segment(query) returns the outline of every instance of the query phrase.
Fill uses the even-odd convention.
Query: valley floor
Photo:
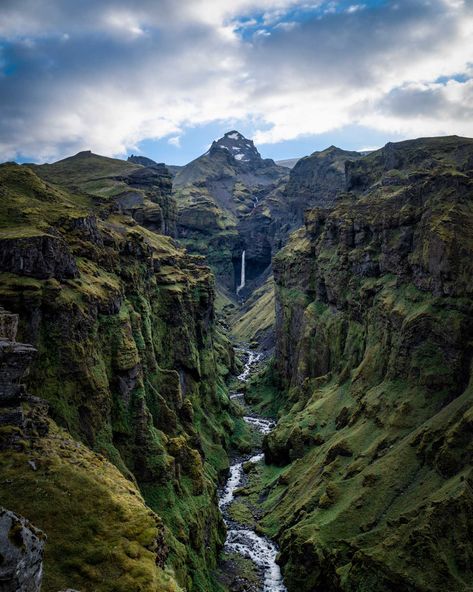
[[[278,550],[275,544],[262,533],[258,527],[258,518],[261,512],[258,492],[264,456],[261,446],[262,436],[270,433],[275,424],[273,420],[265,418],[251,411],[245,401],[245,394],[237,389],[242,388],[254,372],[263,354],[247,349],[242,349],[246,359],[243,371],[238,377],[235,389],[230,396],[244,414],[244,419],[253,432],[254,446],[251,452],[233,458],[225,486],[220,490],[219,505],[227,527],[227,534],[220,569],[220,579],[228,590],[237,592],[286,592],[279,566],[276,561]]]

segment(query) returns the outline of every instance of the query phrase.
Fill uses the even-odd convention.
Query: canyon
[[[394,592],[472,592],[473,570],[473,390],[473,140],[454,136],[394,142],[367,154],[328,147],[285,167],[261,156],[252,141],[233,129],[212,144],[208,151],[184,167],[170,167],[139,155],[120,160],[83,152],[52,164],[0,164],[0,188],[0,581],[6,590],[108,592]]]

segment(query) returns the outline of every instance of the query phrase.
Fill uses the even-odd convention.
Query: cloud
[[[168,143],[173,146],[179,148],[181,147],[181,137],[179,136],[174,136],[168,139]]]
[[[390,110],[382,111],[383,99],[410,82],[430,82],[443,75],[467,71],[470,57],[472,26],[473,21],[471,11],[450,8],[442,2],[405,2],[396,11],[390,4],[376,9],[331,15],[322,20],[315,20],[283,35],[277,33],[254,49],[253,66],[257,82],[252,99],[266,106],[266,122],[270,125],[269,129],[258,134],[257,139],[261,142],[281,141],[305,133],[320,133],[351,123],[365,124],[369,120],[372,125],[389,128]],[[272,69],[271,62],[277,65],[277,77],[269,82],[262,72]],[[459,94],[450,107],[457,114],[463,110],[462,98]],[[446,127],[433,122],[426,111],[433,133],[438,133]],[[405,121],[404,129],[409,133],[409,121]],[[416,124],[410,128],[413,134],[419,128]],[[378,115],[372,118],[373,110]]]
[[[311,134],[320,134],[352,123],[409,135],[447,133],[473,134],[471,46],[473,35],[473,7],[462,0],[400,0],[373,6],[340,1],[238,0],[229,3],[218,0],[142,0],[134,4],[127,0],[82,0],[2,0],[0,7],[0,160],[25,156],[39,160],[51,160],[87,148],[111,156],[134,150],[142,139],[166,138],[176,146],[186,127],[227,120],[254,121],[256,142],[279,142]]]
[[[366,5],[362,4],[357,4],[353,5],[351,5],[347,8],[346,12],[351,13],[357,12],[366,8]]]

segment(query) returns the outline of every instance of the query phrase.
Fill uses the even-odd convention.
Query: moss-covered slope
[[[230,322],[232,329],[232,334],[237,341],[246,343],[257,342],[260,349],[267,350],[271,350],[274,346],[274,322],[275,324],[274,280],[271,274],[262,285],[253,292],[244,304],[230,315]]]
[[[71,587],[88,592],[126,592],[133,590],[144,592],[176,592],[180,590],[171,573],[162,568],[168,553],[162,521],[147,507],[135,484],[129,481],[110,463],[70,437],[68,433],[51,423],[49,435],[22,441],[21,450],[3,450],[0,454],[0,466],[2,478],[1,493],[2,503],[26,516],[34,516],[35,521],[47,535],[44,573],[42,591],[52,592]]]
[[[277,428],[265,443],[267,459],[286,468],[267,490],[265,527],[281,543],[281,560],[290,591],[461,591],[472,590],[473,572],[472,518],[473,387],[472,378],[473,282],[473,140],[451,137],[392,144],[349,166],[348,182],[350,190],[332,210],[314,209],[306,217],[306,224],[275,259],[277,359],[278,376],[289,393]]]
[[[30,392],[48,400],[53,419],[92,450],[106,455],[125,476],[137,482],[149,506],[163,518],[170,553],[168,562],[181,586],[207,592],[213,589],[212,571],[224,531],[215,501],[215,484],[218,473],[228,465],[226,450],[234,423],[228,412],[223,380],[233,363],[228,342],[218,333],[213,313],[214,289],[212,274],[199,258],[188,256],[172,239],[147,229],[116,206],[113,195],[105,201],[81,190],[76,192],[63,185],[41,179],[29,167],[7,164],[0,166],[2,189],[2,210],[0,220],[0,303],[20,316],[19,339],[34,344],[40,353],[28,379]],[[37,524],[33,503],[29,518]],[[55,566],[47,561],[45,570],[55,570]],[[88,589],[85,578],[79,589]]]
[[[64,187],[77,194],[85,193],[94,197],[96,201],[107,203],[116,211],[130,215],[139,223],[152,230],[175,237],[177,212],[175,201],[172,196],[172,181],[171,174],[165,166],[152,161],[146,162],[146,166],[136,162],[109,158],[94,154],[88,150],[54,163],[37,166],[31,165],[36,174],[47,181]]]

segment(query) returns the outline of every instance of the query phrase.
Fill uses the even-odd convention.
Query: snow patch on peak
[[[227,137],[234,140],[238,140],[238,139],[242,138],[241,134],[240,134],[237,132],[232,132],[227,135]]]
[[[245,161],[250,160],[246,158],[245,159],[244,154],[240,153],[238,154],[237,154],[233,157],[237,160],[240,161],[244,160]]]

